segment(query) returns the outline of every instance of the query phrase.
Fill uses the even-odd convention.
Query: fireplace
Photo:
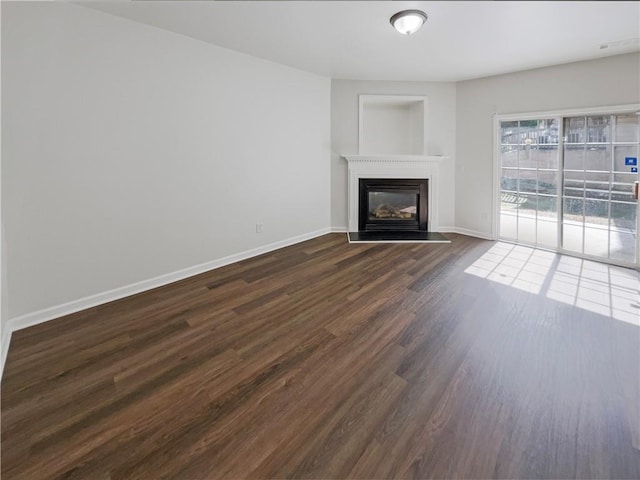
[[[439,222],[441,205],[440,198],[440,165],[447,158],[436,156],[412,155],[345,155],[344,157],[348,164],[348,182],[347,186],[348,202],[347,216],[349,237],[352,243],[357,236],[363,241],[386,241],[381,239],[390,239],[390,242],[415,240],[432,236],[439,232],[441,226]],[[389,180],[399,180],[404,183],[410,182],[413,186],[424,182],[424,187],[420,191],[420,200],[416,202],[416,215],[418,226],[414,222],[410,227],[416,230],[400,229],[387,230],[380,229],[380,225],[397,224],[402,220],[415,222],[414,218],[383,218],[385,211],[371,222],[366,221],[363,228],[360,223],[360,219],[369,217],[360,215],[362,199],[360,184],[361,180],[386,184],[390,186]],[[413,189],[413,196],[417,195],[417,189]],[[366,227],[369,222],[369,230],[361,230]],[[363,199],[368,203],[368,195]],[[367,206],[365,212],[369,211]]]
[[[358,221],[359,231],[416,231],[427,232],[428,216],[428,179],[411,179],[359,178],[359,184]]]

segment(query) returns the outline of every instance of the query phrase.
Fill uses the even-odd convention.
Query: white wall
[[[2,213],[9,256],[7,265],[9,318],[15,317],[301,235],[311,234],[330,228],[330,80],[214,46],[196,40],[75,5],[56,3],[3,3],[2,26],[2,197]],[[264,224],[264,233],[256,234],[256,223]]]
[[[4,221],[1,214],[0,215],[0,378],[3,370],[10,338],[10,334],[7,325],[8,318],[7,311],[7,305],[6,258],[6,246],[4,228]],[[0,213],[2,212],[1,192],[2,178],[1,172],[2,170],[2,143],[0,134]],[[1,130],[2,120],[1,95],[0,96],[0,132]],[[1,61],[0,63],[0,93],[2,89]],[[2,19],[2,5],[0,2],[0,26]],[[2,47],[1,34],[0,36],[0,52]]]
[[[640,103],[640,54],[634,53],[575,63],[462,82],[457,83],[456,142],[457,159],[456,184],[456,226],[487,235],[491,235],[493,186],[493,114],[519,113]]]
[[[439,222],[442,227],[454,226],[455,205],[454,207],[455,165],[456,159],[455,140],[456,91],[454,83],[442,82],[394,82],[372,81],[332,80],[331,86],[331,225],[335,228],[347,228],[348,205],[347,190],[347,163],[340,155],[358,153],[358,130],[359,94],[401,95],[428,96],[427,129],[427,155],[446,155],[449,159],[441,164],[439,193],[440,215]]]

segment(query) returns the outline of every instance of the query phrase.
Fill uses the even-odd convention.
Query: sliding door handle
[[[639,187],[640,183],[639,181],[635,181],[634,184],[634,197],[637,201],[639,197]]]

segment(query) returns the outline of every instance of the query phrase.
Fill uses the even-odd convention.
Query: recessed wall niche
[[[359,154],[380,155],[384,154],[399,155],[426,155],[427,136],[426,127],[427,97],[421,96],[386,95],[359,95]]]

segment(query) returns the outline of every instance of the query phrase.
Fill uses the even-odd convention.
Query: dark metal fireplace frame
[[[428,179],[363,179],[359,179],[359,231],[427,231],[428,207]],[[397,219],[392,221],[386,220],[377,220],[369,219],[369,192],[381,192],[379,191],[413,193],[417,194],[417,210],[416,219],[407,220]]]

